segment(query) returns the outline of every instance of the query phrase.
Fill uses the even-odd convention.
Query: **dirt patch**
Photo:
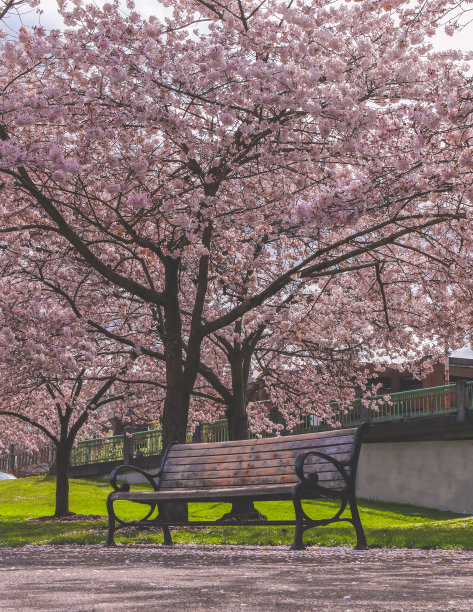
[[[86,515],[82,514],[70,513],[69,515],[63,516],[58,517],[53,515],[47,516],[35,517],[27,519],[28,521],[33,522],[90,522],[102,520],[107,520],[107,516],[95,515]]]

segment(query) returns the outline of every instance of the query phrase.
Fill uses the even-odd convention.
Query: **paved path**
[[[277,610],[366,611],[451,610],[460,611],[473,610],[473,552],[375,549],[359,553],[348,548],[330,548],[312,547],[306,551],[291,553],[284,547],[247,547],[217,546],[195,547],[180,545],[170,548],[135,546],[110,549],[94,546],[52,546],[0,549],[0,611],[59,611],[63,612],[141,610],[222,610]]]

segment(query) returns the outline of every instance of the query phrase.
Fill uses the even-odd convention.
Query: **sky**
[[[41,23],[46,29],[61,28],[63,24],[60,16],[57,11],[56,0],[41,0],[40,7],[42,14],[38,16],[37,9],[33,9],[22,16],[22,22],[31,26]],[[148,17],[153,14],[158,16],[164,14],[164,10],[157,0],[135,0],[136,8],[137,12],[143,16]],[[11,16],[9,24],[12,33],[18,28],[19,20]],[[109,0],[86,0],[86,4],[92,2],[100,6]]]
[[[434,42],[436,50],[442,51],[454,48],[464,51],[473,51],[473,20],[472,23],[467,23],[462,31],[458,32],[451,38],[442,32],[435,37]],[[59,28],[62,26],[62,21],[57,12],[56,4],[56,0],[41,0],[40,8],[44,12],[39,16],[34,9],[23,17],[23,22],[29,25],[36,25],[40,22],[46,29]],[[164,10],[157,0],[135,0],[136,9],[142,16],[147,17],[153,14],[158,16],[163,15]],[[18,20],[11,18],[10,23],[11,33],[18,28]],[[106,0],[94,0],[99,5],[103,5]],[[469,13],[465,20],[473,18]]]

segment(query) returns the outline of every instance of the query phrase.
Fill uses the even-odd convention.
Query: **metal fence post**
[[[17,465],[17,459],[16,455],[17,451],[17,445],[10,443],[9,446],[9,450],[8,463],[7,467],[8,471],[13,472],[16,470]]]
[[[202,441],[202,425],[200,422],[196,427],[193,433],[192,438],[192,443],[201,443]]]
[[[133,439],[130,434],[133,432],[134,428],[132,427],[125,427],[124,431],[123,442],[123,456],[125,464],[130,464],[133,457]]]
[[[362,404],[361,403],[360,410],[360,423],[365,423],[363,422],[370,423],[371,425],[372,419],[372,414],[370,408],[367,407]]]
[[[464,422],[466,417],[466,413],[468,409],[468,396],[467,385],[466,381],[462,380],[456,382],[456,422],[460,423]]]

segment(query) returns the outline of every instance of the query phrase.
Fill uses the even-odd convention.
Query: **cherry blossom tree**
[[[124,391],[123,385],[117,384],[117,377],[125,372],[134,360],[127,354],[118,355],[92,337],[83,324],[68,307],[60,303],[54,295],[44,295],[39,285],[13,282],[14,278],[3,275],[0,301],[0,405],[1,437],[4,441],[37,444],[46,438],[56,448],[56,497],[55,516],[69,515],[68,486],[68,474],[72,447],[79,437],[104,437],[109,426],[107,406],[112,403],[114,410],[119,413]]]
[[[469,145],[472,99],[470,81],[460,53],[433,53],[429,40],[455,4],[440,0],[419,3],[374,1],[335,5],[327,2],[176,1],[171,18],[142,20],[131,1],[126,16],[115,2],[100,7],[59,1],[59,8],[67,26],[64,32],[22,28],[17,41],[2,40],[0,70],[0,214],[4,239],[21,243],[39,269],[49,261],[41,246],[44,242],[68,263],[72,254],[94,279],[95,290],[118,315],[108,325],[93,319],[81,304],[81,315],[99,333],[152,358],[165,367],[163,421],[165,442],[185,439],[191,395],[202,367],[201,350],[204,339],[231,327],[238,336],[241,317],[253,317],[253,325],[263,324],[297,290],[317,274],[341,275],[373,264],[366,258],[382,259],[388,245],[396,245],[397,256],[408,257],[417,252],[428,253],[441,231],[456,236],[458,222],[470,218],[472,161]],[[141,310],[155,336],[152,344],[126,321]]]
[[[471,324],[471,317],[462,315],[463,306],[453,288],[455,283],[445,259],[429,269],[428,262],[402,262],[396,258],[342,275],[321,277],[319,282],[308,285],[296,295],[292,294],[265,322],[254,326],[251,317],[243,317],[231,331],[225,330],[211,337],[203,346],[200,389],[211,388],[225,408],[214,407],[215,415],[228,417],[230,439],[244,439],[248,432],[248,410],[252,413],[250,429],[254,432],[276,431],[282,427],[264,418],[265,407],[259,413],[256,406],[252,406],[256,390],[264,383],[266,394],[262,404],[278,406],[290,432],[298,425],[303,417],[309,415],[328,420],[333,418],[330,401],[339,400],[341,409],[348,410],[359,392],[373,396],[377,390],[366,385],[376,366],[380,371],[394,362],[420,377],[450,350],[466,341]],[[208,398],[201,398],[200,404],[208,403]]]

